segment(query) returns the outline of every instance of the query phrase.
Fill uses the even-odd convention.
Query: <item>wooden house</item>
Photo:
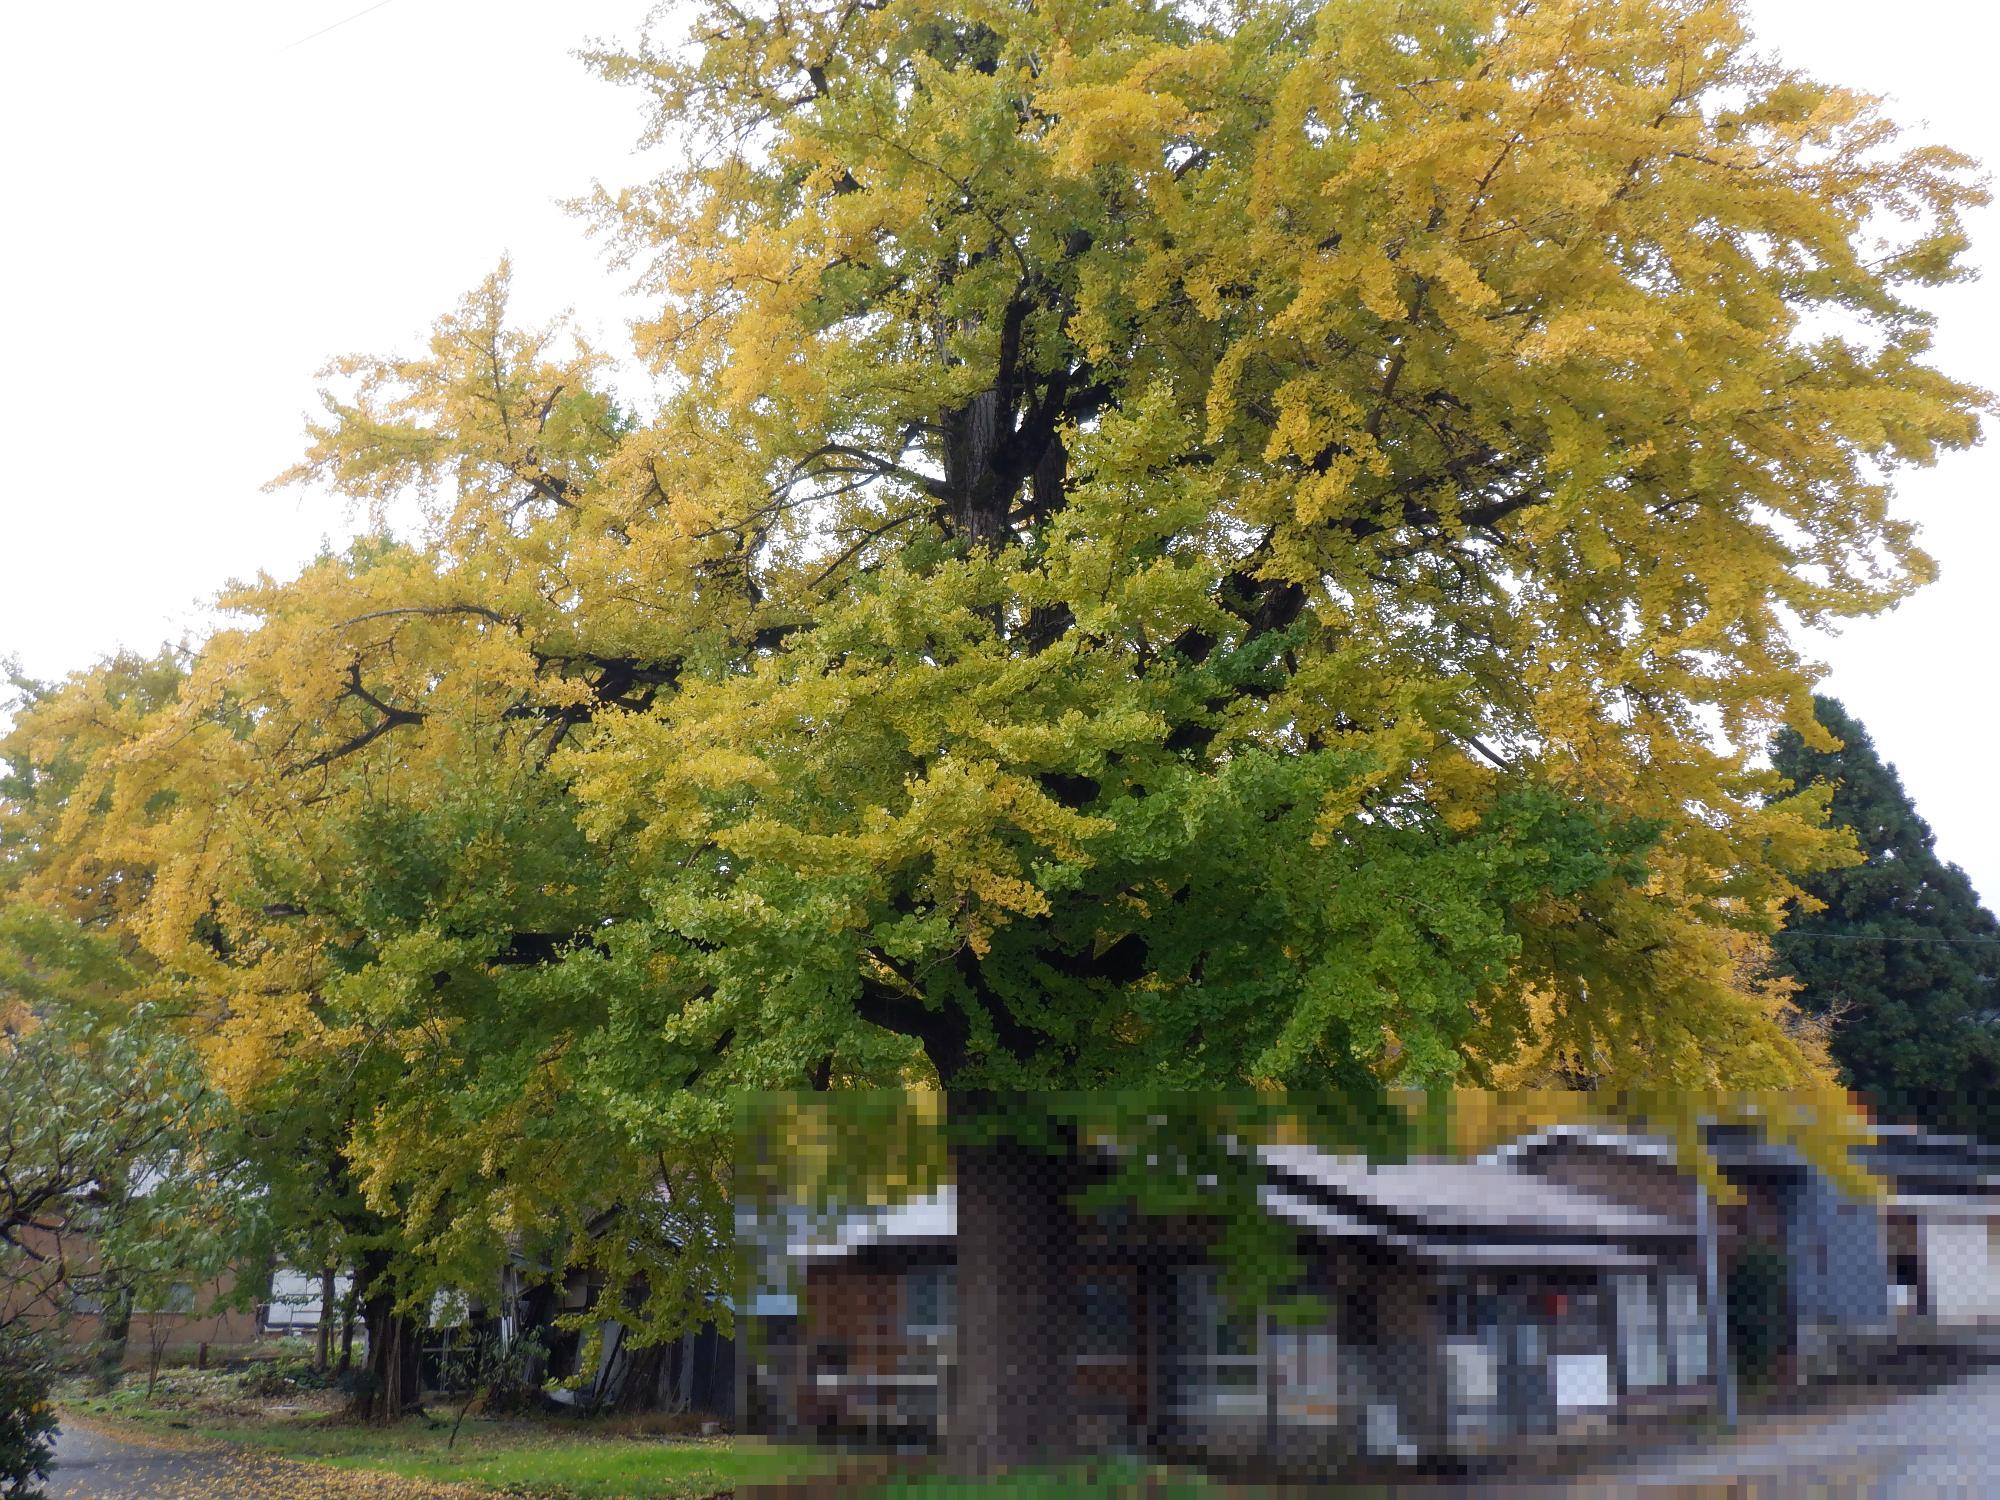
[[[1425,1162],[1375,1166],[1290,1146],[1256,1154],[1259,1203],[1298,1251],[1311,1316],[1303,1323],[1238,1313],[1223,1295],[1212,1223],[1108,1213],[1085,1221],[1075,1246],[1070,1388],[1051,1395],[1051,1419],[1074,1423],[1078,1444],[1089,1450],[1265,1458],[1312,1472],[1356,1453],[1405,1458],[1475,1453],[1558,1437],[1642,1413],[1704,1407],[1716,1392],[1699,1241],[1692,1220],[1637,1209],[1503,1165]],[[803,1282],[799,1410],[809,1426],[895,1439],[934,1441],[948,1424],[955,1340],[955,1207],[950,1190],[847,1222],[835,1234],[795,1247]]]

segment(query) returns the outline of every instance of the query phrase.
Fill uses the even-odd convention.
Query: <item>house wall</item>
[[[904,1335],[901,1324],[901,1279],[907,1266],[855,1258],[813,1265],[808,1269],[801,1323],[809,1355],[827,1355],[837,1350],[848,1367],[880,1374],[892,1373],[898,1359],[914,1346]]]
[[[261,1333],[258,1307],[223,1307],[237,1289],[236,1273],[228,1271],[218,1278],[176,1289],[172,1309],[135,1310],[130,1317],[124,1355],[125,1369],[145,1369],[157,1347],[162,1359],[178,1363],[206,1345],[213,1349],[241,1347],[255,1342]],[[95,1302],[77,1296],[70,1282],[57,1285],[49,1296],[14,1303],[15,1289],[10,1287],[5,1314],[50,1332],[67,1356],[81,1362],[104,1335],[104,1319]],[[86,1275],[95,1265],[90,1242],[80,1236],[66,1236],[59,1246],[52,1238],[31,1233],[23,1238],[35,1254],[60,1253],[73,1278]]]
[[[1931,1315],[1942,1325],[1964,1325],[2000,1317],[2000,1264],[1994,1253],[1992,1222],[1984,1217],[1960,1217],[1931,1212],[1918,1220],[1919,1242],[1929,1294]]]
[[[913,1272],[953,1264],[951,1257],[929,1253],[854,1256],[808,1264],[800,1310],[800,1355],[794,1366],[799,1417],[804,1425],[903,1425],[898,1410],[918,1425],[929,1425],[931,1402],[948,1403],[955,1337],[913,1332],[906,1325],[905,1281]],[[1154,1364],[1169,1312],[1156,1267],[1125,1261],[1089,1260],[1075,1268],[1080,1319],[1071,1332],[1078,1345],[1073,1362],[1071,1406],[1078,1424],[1078,1441],[1087,1448],[1126,1448],[1141,1444],[1154,1406]],[[1122,1338],[1090,1340],[1082,1322],[1084,1284],[1099,1283],[1098,1307],[1122,1306],[1125,1316]]]
[[[262,1332],[255,1309],[221,1308],[218,1304],[234,1290],[234,1276],[191,1289],[194,1310],[188,1313],[135,1311],[130,1319],[121,1367],[128,1370],[147,1369],[157,1346],[163,1361],[177,1364],[198,1356],[204,1344],[211,1350],[236,1349],[256,1343]],[[104,1319],[97,1313],[71,1312],[67,1318],[51,1321],[63,1349],[78,1361],[84,1359],[104,1333]]]
[[[1736,1202],[1717,1205],[1718,1234],[1725,1266],[1732,1262],[1738,1249],[1747,1241],[1771,1246],[1791,1259],[1794,1249],[1793,1239],[1792,1184],[1786,1177],[1739,1176],[1729,1179],[1738,1196]]]
[[[1796,1319],[1802,1330],[1818,1327],[1845,1330],[1879,1329],[1888,1322],[1890,1272],[1884,1216],[1875,1204],[1849,1197],[1818,1171],[1810,1171],[1790,1196],[1788,1229],[1791,1284]]]
[[[1884,1328],[1890,1319],[1890,1264],[1884,1219],[1878,1205],[1846,1195],[1818,1170],[1766,1171],[1733,1172],[1729,1179],[1740,1200],[1718,1206],[1717,1222],[1722,1261],[1728,1266],[1746,1242],[1769,1244],[1783,1251],[1787,1264],[1789,1354],[1828,1335]],[[1538,1174],[1571,1187],[1688,1223],[1695,1213],[1696,1183],[1676,1163],[1617,1153],[1583,1142],[1560,1140],[1546,1144],[1523,1163]]]
[[[941,1434],[951,1386],[951,1340],[905,1330],[903,1280],[913,1268],[953,1265],[951,1254],[934,1250],[920,1256],[859,1255],[807,1265],[799,1315],[803,1348],[795,1367],[799,1379],[797,1407],[800,1424],[807,1428]]]

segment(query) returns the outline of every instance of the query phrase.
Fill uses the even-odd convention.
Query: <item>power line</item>
[[[333,31],[389,4],[393,0],[376,0],[376,3],[370,5],[280,48],[273,55],[281,55]]]
[[[1775,940],[1812,939],[1880,943],[1897,943],[2000,946],[2000,938],[1903,936],[1824,932],[1794,929],[1788,929],[1774,935]]]

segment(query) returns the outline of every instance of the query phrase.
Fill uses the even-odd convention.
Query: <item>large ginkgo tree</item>
[[[698,557],[678,608],[740,608],[773,642],[598,730],[566,757],[592,836],[649,866],[651,922],[748,1047],[834,1046],[850,1016],[915,1039],[962,1112],[1008,1091],[1330,1079],[1355,1066],[1433,1081],[1532,1041],[1598,1080],[1665,1081],[1696,1091],[1797,1086],[1817,1072],[1736,938],[1773,923],[1787,865],[1831,856],[1811,804],[1764,803],[1768,780],[1743,751],[1781,716],[1814,733],[1791,625],[1884,606],[1930,568],[1888,508],[1887,472],[1973,438],[1982,397],[1928,367],[1929,323],[1911,294],[1957,274],[1966,164],[1939,150],[1903,151],[1868,103],[1758,59],[1728,4],[791,5],[705,8],[686,45],[602,58],[607,73],[645,87],[690,165],[601,205],[663,304],[639,345],[685,393],[627,454],[647,461],[608,492]],[[961,1375],[952,1436],[978,1462],[1031,1449],[1062,1361],[1061,1208],[1022,1156],[992,1142],[958,1150]]]
[[[206,923],[237,935],[200,966],[245,1050],[276,1045],[271,1005],[311,1012],[337,959],[357,1020],[398,1041],[414,1081],[356,1139],[378,1178],[527,1181],[549,1161],[544,1117],[587,1107],[605,1132],[662,1152],[729,1091],[925,1080],[956,1121],[961,1361],[951,1439],[969,1467],[1015,1462],[1059,1441],[1045,1407],[1063,1377],[1068,1199],[1029,1099],[1252,1085],[1323,1091],[1477,1079],[1524,1060],[1601,1085],[1840,1102],[1822,1054],[1759,968],[1798,873],[1844,857],[1818,790],[1789,798],[1756,753],[1780,722],[1817,736],[1796,629],[1888,606],[1932,571],[1889,499],[1895,471],[1975,440],[1988,398],[1932,368],[1925,290],[1961,276],[1962,211],[1983,200],[1962,157],[1904,145],[1867,99],[1799,77],[1754,50],[1738,6],[1689,0],[1360,0],[1241,4],[780,2],[663,11],[683,31],[594,61],[645,93],[680,165],[656,182],[600,191],[593,208],[656,309],[635,331],[657,387],[644,410],[614,402],[598,355],[506,324],[502,276],[442,322],[422,357],[345,362],[301,471],[370,504],[427,496],[425,539],[238,592],[244,624],[212,641],[171,708],[115,762],[161,873],[148,938],[165,954]],[[372,799],[393,801],[447,866],[455,818],[477,881],[442,868],[372,909],[322,861],[256,857],[281,831],[303,850]],[[197,747],[209,762],[149,801],[136,777]]]

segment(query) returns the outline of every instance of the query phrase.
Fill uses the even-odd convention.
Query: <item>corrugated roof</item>
[[[1260,1200],[1268,1210],[1323,1237],[1372,1240],[1432,1259],[1465,1264],[1639,1266],[1645,1259],[1605,1246],[1603,1239],[1645,1239],[1686,1236],[1687,1225],[1585,1193],[1496,1162],[1375,1164],[1296,1146],[1260,1148],[1257,1159],[1277,1180],[1260,1188]],[[873,1247],[951,1243],[956,1231],[955,1192],[947,1186],[934,1194],[848,1218],[827,1235],[794,1241],[790,1253],[801,1259],[839,1258]]]
[[[1495,1148],[1479,1160],[1500,1164],[1511,1164],[1549,1145],[1564,1142],[1578,1144],[1622,1155],[1675,1164],[1679,1155],[1671,1143],[1658,1138],[1609,1130],[1593,1126],[1564,1124],[1546,1127]]]
[[[1961,1137],[1932,1133],[1917,1126],[1871,1125],[1870,1138],[1855,1146],[1851,1155],[1858,1166],[1900,1182],[1919,1181],[1946,1183],[1967,1191],[2000,1189],[2000,1148]],[[1563,1124],[1542,1128],[1492,1150],[1481,1160],[1510,1166],[1557,1144],[1577,1145],[1625,1157],[1678,1165],[1679,1153],[1672,1143],[1657,1137],[1639,1135],[1596,1126]],[[1704,1131],[1707,1146],[1721,1170],[1736,1173],[1763,1172],[1803,1177],[1815,1170],[1804,1154],[1789,1142],[1769,1140],[1748,1122],[1708,1122]]]
[[[1373,1164],[1335,1156],[1304,1146],[1261,1147],[1258,1158],[1270,1168],[1359,1209],[1442,1229],[1552,1232],[1584,1235],[1657,1236],[1686,1234],[1686,1226],[1666,1218],[1573,1189],[1494,1161]]]
[[[1545,1267],[1640,1270],[1652,1264],[1649,1256],[1590,1241],[1564,1241],[1525,1243],[1449,1239],[1417,1233],[1407,1233],[1367,1223],[1284,1188],[1268,1186],[1260,1191],[1260,1203],[1275,1216],[1329,1239],[1364,1239],[1437,1264],[1493,1268]]]
[[[845,1220],[827,1237],[795,1241],[791,1253],[802,1258],[823,1258],[844,1256],[866,1248],[900,1244],[943,1243],[953,1240],[956,1231],[955,1190],[949,1185],[934,1193],[890,1207],[872,1210]]]

